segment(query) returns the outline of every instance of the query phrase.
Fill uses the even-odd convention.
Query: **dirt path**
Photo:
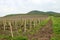
[[[40,27],[40,31],[39,29],[37,33],[36,31],[36,33],[32,35],[28,35],[28,40],[50,40],[53,32],[52,25],[52,20],[50,18],[46,25],[41,28]]]

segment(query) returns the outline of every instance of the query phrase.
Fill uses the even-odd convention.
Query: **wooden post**
[[[8,22],[10,27],[11,35],[13,39],[13,34],[11,22]]]
[[[17,22],[15,20],[15,27],[17,31]]]
[[[15,21],[15,28],[16,32],[15,30],[17,37],[20,33],[18,32],[18,28],[17,23],[19,21]]]
[[[25,20],[21,19],[21,25],[23,25],[24,21]]]
[[[21,19],[20,21],[20,30],[21,28]]]
[[[32,27],[32,20],[30,20],[30,31]]]
[[[40,23],[40,19],[38,19],[39,25]]]
[[[3,21],[3,26],[4,24],[3,28],[4,26],[4,32],[6,28],[5,29],[6,23],[6,21]]]
[[[36,24],[35,23],[36,23],[35,20],[34,18],[34,27],[34,29]]]
[[[26,32],[26,20],[25,18],[24,28],[24,32]]]
[[[35,21],[35,26],[37,26],[37,18]]]

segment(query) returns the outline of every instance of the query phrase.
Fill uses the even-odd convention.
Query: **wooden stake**
[[[24,30],[25,33],[26,31],[26,19],[25,19]]]
[[[32,20],[30,20],[30,31],[32,27]]]
[[[19,35],[17,23],[17,21],[15,21],[15,24],[16,34]]]
[[[13,34],[11,22],[8,22],[10,27],[11,35],[13,39]]]
[[[4,22],[3,23],[4,27],[3,25],[4,28],[4,32],[6,28],[5,29],[6,23],[6,21]]]
[[[40,19],[38,19],[39,25],[40,23]]]
[[[34,21],[34,29],[35,27],[35,19]]]
[[[35,26],[37,26],[37,18],[35,21]]]

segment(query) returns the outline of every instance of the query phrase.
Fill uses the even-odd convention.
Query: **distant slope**
[[[60,16],[60,13],[53,12],[51,11],[46,12],[40,11],[35,11],[37,10],[33,11],[32,11],[26,14],[37,14],[35,15],[39,14],[37,15],[43,15],[54,16]]]
[[[9,17],[16,16],[27,15],[44,15],[51,16],[55,16],[60,17],[60,13],[52,12],[51,11],[47,12],[40,11],[34,10],[35,11],[31,11],[26,14],[14,14],[3,16],[5,17]]]

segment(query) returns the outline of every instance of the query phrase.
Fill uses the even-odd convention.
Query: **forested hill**
[[[36,11],[32,11],[26,14],[37,14],[35,15],[39,14],[37,15],[43,15],[54,16],[60,16],[60,13],[49,11],[48,12],[38,11],[34,10]]]
[[[52,12],[53,11],[46,12],[34,10],[35,11],[31,11],[25,14],[12,14],[4,16],[6,17],[10,16],[8,17],[12,16],[16,16],[25,15],[45,15],[52,16],[56,16],[60,17],[60,13]]]

